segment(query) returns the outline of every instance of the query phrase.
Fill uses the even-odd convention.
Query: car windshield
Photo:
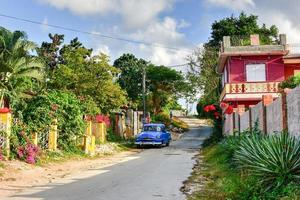
[[[151,126],[144,126],[143,130],[146,131],[154,131],[159,132],[163,129],[159,126],[153,126],[155,125]]]

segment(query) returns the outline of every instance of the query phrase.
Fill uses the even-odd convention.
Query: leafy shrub
[[[259,178],[259,180],[268,188],[277,188],[290,183],[295,182],[299,183],[300,179],[300,140],[297,139],[291,136],[286,133],[281,133],[280,135],[264,136],[256,135],[252,135],[248,137],[244,137],[240,143],[235,155],[235,159],[241,168],[246,170],[250,173]]]
[[[292,89],[298,86],[299,84],[300,86],[300,75],[295,75],[297,76],[293,76],[284,81],[279,84],[279,86],[281,89],[290,88]]]
[[[53,90],[43,95],[37,96],[32,99],[28,102],[28,106],[23,110],[23,121],[26,122],[27,127],[27,131],[30,133],[35,132],[40,133],[44,133],[48,131],[49,127],[54,119],[56,118],[58,122],[58,144],[60,148],[65,149],[74,144],[76,137],[80,136],[84,133],[83,108],[80,102],[73,93],[58,91]]]
[[[154,116],[153,121],[156,122],[164,123],[166,126],[170,126],[170,125],[172,121],[169,115],[165,113],[161,112],[163,113],[160,113]]]
[[[184,131],[188,131],[189,129],[189,127],[187,123],[183,121],[176,117],[173,117],[172,120],[171,124],[175,127],[183,130]]]
[[[2,149],[0,149],[0,161],[4,160],[3,153],[2,154]]]

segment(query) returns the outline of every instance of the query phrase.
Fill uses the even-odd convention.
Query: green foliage
[[[153,122],[162,123],[166,125],[166,126],[170,126],[170,125],[172,121],[169,115],[165,113],[161,112],[161,113],[154,115],[153,119],[152,120]]]
[[[172,99],[177,99],[178,96],[183,90],[182,86],[185,84],[183,75],[175,70],[164,66],[154,66],[152,65],[147,68],[147,74],[148,88],[150,92],[150,93],[147,98],[148,100],[148,105],[153,114],[157,114],[161,112],[162,112],[162,108],[168,105],[169,101]]]
[[[281,133],[280,135],[262,136],[256,135],[252,135],[249,137],[245,137],[240,143],[235,155],[235,159],[242,169],[246,169],[250,173],[258,178],[267,188],[271,187],[276,188],[286,185],[293,182],[300,183],[300,140],[295,138],[291,136],[286,133]]]
[[[172,123],[172,126],[181,130],[185,132],[189,130],[189,127],[187,123],[176,117],[173,117],[172,120],[171,125]]]
[[[29,97],[36,92],[38,86],[38,82],[43,80],[43,64],[39,58],[30,54],[31,52],[35,50],[36,46],[33,42],[27,40],[27,36],[24,32],[18,31],[12,32],[0,26],[0,107],[2,107],[4,98],[7,108],[11,103],[13,107],[18,101]]]
[[[266,185],[262,185],[260,180],[257,176],[253,176],[251,172],[242,170],[240,171],[239,165],[236,161],[234,156],[240,145],[247,137],[245,134],[238,137],[231,137],[225,138],[222,142],[205,147],[201,154],[203,157],[203,163],[201,163],[201,168],[195,170],[200,170],[200,176],[204,176],[201,180],[207,180],[203,189],[200,191],[192,195],[189,199],[202,199],[206,200],[225,199],[247,200],[252,199],[270,200],[285,199],[299,199],[300,191],[299,183],[293,182],[283,185],[280,187],[272,188],[266,192]]]
[[[42,134],[49,131],[49,127],[53,120],[57,118],[58,124],[58,143],[60,148],[65,149],[75,144],[75,139],[83,134],[84,132],[83,109],[82,105],[75,95],[69,92],[54,91],[54,90],[42,95],[40,95],[33,98],[28,102],[28,106],[22,111],[23,115],[23,121],[26,122],[28,133],[37,132],[38,134]]]
[[[299,84],[300,86],[300,75],[295,75],[297,76],[292,76],[279,84],[279,87],[282,89],[288,88],[292,89],[298,86]]]
[[[116,142],[125,141],[123,140],[125,139],[120,136],[114,133],[112,128],[108,128],[107,131],[107,141],[110,142]]]
[[[145,69],[146,68],[148,64],[145,60],[136,58],[133,54],[123,54],[121,57],[115,60],[113,66],[120,70],[120,73],[118,81],[122,89],[126,90],[128,96],[133,103],[137,104],[141,101],[142,89],[142,79],[143,69]]]
[[[103,113],[107,113],[118,108],[126,103],[126,98],[125,93],[121,88],[114,80],[119,72],[119,70],[109,64],[109,57],[103,54],[92,56],[92,50],[85,47],[79,42],[77,38],[71,40],[70,44],[66,44],[62,46],[63,40],[63,35],[50,35],[52,42],[50,43],[43,43],[39,51],[40,55],[48,63],[47,74],[47,88],[52,89],[66,91],[70,91],[74,93],[87,104],[86,109],[87,113],[95,113],[100,111]]]
[[[238,37],[245,36],[249,40],[250,34],[259,34],[262,44],[271,44],[275,40],[277,40],[278,34],[278,28],[273,25],[268,29],[264,23],[260,28],[258,21],[258,16],[252,15],[247,15],[243,12],[237,17],[231,16],[214,22],[212,25],[211,40],[206,44],[211,47],[219,47],[219,42],[223,40],[223,36],[240,36]],[[247,42],[244,43],[247,45]]]

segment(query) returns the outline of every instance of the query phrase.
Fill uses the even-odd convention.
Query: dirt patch
[[[119,152],[121,151],[111,145],[101,145],[100,144],[101,148],[97,148],[97,156],[92,158],[80,158],[73,159],[63,162],[53,163],[49,163],[45,166],[40,166],[32,165],[16,160],[3,162],[4,166],[0,168],[0,198],[8,197],[14,194],[35,186],[47,184],[52,182],[53,180],[60,179],[91,169],[110,166],[115,164],[121,161],[125,158],[133,155],[138,153],[143,150],[132,149],[125,151]]]

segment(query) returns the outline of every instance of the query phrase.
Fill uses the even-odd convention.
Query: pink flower
[[[24,148],[22,147],[18,147],[17,153],[19,158],[23,158],[24,156]]]
[[[26,159],[26,162],[30,164],[34,164],[35,163],[35,159],[34,156],[30,155],[28,155]]]

